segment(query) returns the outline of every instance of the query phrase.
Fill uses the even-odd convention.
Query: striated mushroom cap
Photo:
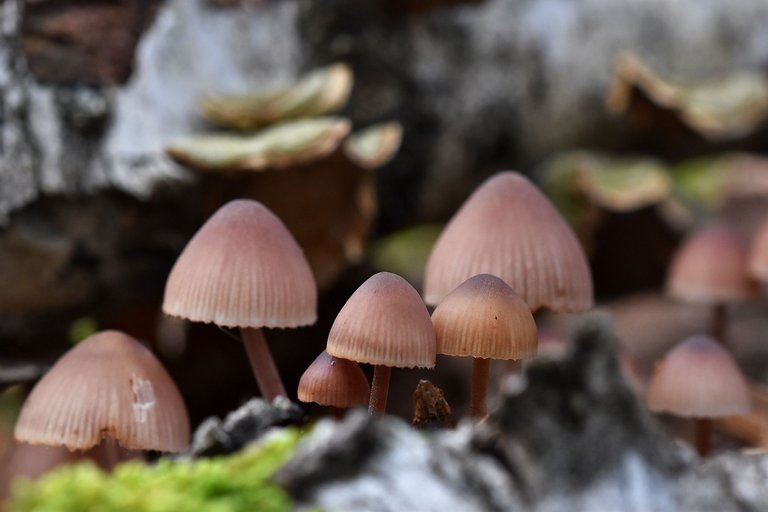
[[[126,449],[182,452],[189,443],[189,420],[184,402],[174,382],[154,355],[136,340],[118,331],[103,331],[89,337],[62,356],[37,384],[23,405],[14,433],[16,441],[53,446],[65,446],[71,450],[85,450],[97,445],[105,437],[111,438]]]
[[[668,294],[678,299],[689,302],[712,303],[735,301],[749,299],[757,294],[757,286],[748,273],[748,243],[738,231],[724,223],[714,223],[695,232],[686,240],[673,259],[667,281]]]
[[[649,409],[658,412],[667,412],[678,416],[709,418],[744,414],[751,410],[750,392],[745,378],[730,354],[711,338],[702,334],[687,339],[672,349],[657,366],[647,388],[646,401]]]
[[[317,288],[310,268],[300,247],[279,218],[259,202],[251,200],[235,200],[224,205],[203,225],[186,246],[173,267],[166,284],[163,311],[173,316],[230,327],[294,327],[311,324],[316,321]]]
[[[558,312],[578,312],[590,308],[593,303],[592,277],[584,252],[574,233],[555,208],[527,178],[515,172],[501,172],[486,180],[467,200],[450,221],[435,244],[426,266],[424,281],[425,300],[428,304],[437,305],[449,292],[474,275],[485,273],[500,277],[516,291],[534,311],[542,307]]]
[[[768,220],[760,226],[756,234],[749,251],[749,271],[752,276],[762,282],[768,282]]]
[[[497,359],[522,359],[534,356],[537,350],[538,341],[536,325],[530,310],[526,303],[501,279],[487,274],[482,274],[470,278],[453,291],[437,306],[432,315],[437,341],[437,354]]]
[[[346,408],[368,404],[370,393],[370,386],[364,373],[355,362],[334,357],[323,351],[307,369],[300,379],[298,387],[298,399],[303,402],[314,402],[324,406]]]
[[[415,289],[404,279],[396,274],[381,272],[371,277],[356,290],[339,313],[329,333],[327,351],[330,355],[362,363],[395,367],[418,367],[433,368],[435,364],[435,333],[428,311]]]

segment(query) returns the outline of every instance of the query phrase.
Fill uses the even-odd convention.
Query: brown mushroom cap
[[[752,243],[749,253],[749,271],[752,276],[762,282],[768,282],[768,220],[758,230]]]
[[[381,272],[371,277],[356,290],[339,313],[329,333],[327,351],[330,355],[362,363],[395,367],[419,367],[432,368],[435,364],[435,332],[428,312],[418,293],[406,280],[396,274]]]
[[[724,223],[714,223],[695,232],[686,240],[673,259],[667,281],[668,292],[674,297],[689,302],[713,303],[743,300],[753,297],[757,291],[756,283],[748,276],[748,243],[738,231]]]
[[[34,388],[24,404],[15,428],[16,441],[53,446],[65,446],[71,450],[85,450],[99,444],[103,437],[113,438],[120,446],[128,449],[178,452],[186,449],[189,442],[189,422],[185,405],[176,386],[164,368],[151,352],[133,338],[116,331],[103,331],[89,337],[62,356]]]
[[[432,320],[435,328],[438,354],[496,359],[524,359],[536,354],[538,341],[536,325],[530,310],[526,303],[501,279],[487,274],[482,274],[470,278],[453,291],[437,306],[432,315]]]
[[[438,304],[449,292],[474,275],[485,273],[500,277],[512,287],[533,310],[543,307],[555,311],[578,312],[589,308],[593,305],[591,273],[583,250],[574,233],[554,207],[528,179],[516,172],[502,172],[491,177],[476,190],[453,217],[436,242],[426,266],[424,281],[425,300],[429,304]]]
[[[221,207],[197,232],[176,261],[166,284],[163,311],[170,315],[230,327],[294,327],[316,322],[317,290],[313,275],[300,247],[277,216],[260,203],[252,200],[234,200]]]
[[[334,357],[323,351],[307,369],[300,379],[298,387],[298,399],[303,402],[314,402],[324,406],[346,408],[368,404],[370,393],[370,386],[364,373],[355,362]]]
[[[732,356],[714,340],[708,336],[698,335],[687,339],[672,349],[657,366],[647,388],[646,401],[650,409],[657,412],[668,412],[679,416],[709,418],[745,414],[752,408],[749,387]]]

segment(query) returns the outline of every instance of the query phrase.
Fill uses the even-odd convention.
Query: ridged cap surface
[[[89,337],[62,356],[34,388],[24,404],[15,428],[15,439],[21,442],[54,446],[65,446],[72,450],[84,450],[99,444],[104,436],[115,439],[123,448],[172,452],[184,451],[189,443],[189,422],[185,405],[176,386],[164,368],[151,352],[133,338],[116,331],[103,331]]]
[[[667,289],[670,295],[678,299],[691,302],[712,303],[745,300],[755,296],[757,292],[757,286],[748,274],[748,245],[746,239],[736,230],[723,223],[715,223],[693,233],[683,244],[675,255],[671,264],[667,282]]]
[[[502,279],[486,274],[482,274],[470,278],[453,291],[437,306],[432,315],[437,341],[437,354],[497,359],[523,359],[536,355],[538,342],[536,325],[529,307]]]
[[[345,408],[368,404],[370,395],[370,386],[365,374],[355,362],[334,357],[323,351],[307,369],[300,379],[298,387],[298,399],[303,402],[313,402],[326,406]]]
[[[362,363],[395,367],[418,367],[431,368],[435,366],[436,352],[435,332],[428,312],[418,293],[405,279],[392,273],[382,272],[371,277],[356,290],[339,313],[329,333],[327,351],[330,355]]]
[[[221,207],[200,229],[189,242],[174,265],[166,284],[163,311],[173,316],[230,327],[294,327],[311,324],[316,321],[317,288],[310,268],[299,245],[277,216],[260,203],[252,200],[234,200]]]
[[[768,282],[768,222],[764,222],[758,230],[752,243],[749,253],[749,271],[752,276],[762,282]]]
[[[559,312],[578,312],[590,308],[593,303],[592,278],[585,254],[574,233],[554,207],[528,179],[516,172],[501,172],[486,180],[467,200],[446,227],[434,246],[426,266],[424,281],[425,302],[437,305],[447,294],[472,276],[485,273],[500,277],[516,291],[534,311],[542,307]]]
[[[646,401],[649,408],[657,412],[666,412],[685,417],[718,417],[745,414],[751,410],[751,398],[747,382],[731,355],[714,340],[706,336],[699,335],[688,338],[671,350],[657,366],[647,388]]]

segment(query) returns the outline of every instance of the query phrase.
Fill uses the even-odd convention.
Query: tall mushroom
[[[659,362],[649,383],[646,394],[646,402],[650,410],[658,412],[667,412],[679,416],[696,418],[696,447],[702,456],[707,455],[710,449],[711,418],[745,414],[751,410],[751,397],[748,385],[732,356],[710,337],[700,335],[688,338],[675,347]]]
[[[63,355],[34,388],[23,405],[14,433],[16,441],[51,446],[64,446],[71,450],[87,450],[104,442],[131,450],[152,450],[177,453],[187,447],[189,440],[189,422],[185,405],[179,392],[169,375],[150,351],[130,336],[117,331],[104,331],[92,335]]]
[[[251,200],[234,200],[221,207],[199,230],[189,242],[174,265],[166,284],[163,311],[169,315],[226,327],[238,327],[261,393],[266,400],[271,401],[277,396],[288,396],[260,327],[288,328],[311,324],[316,321],[317,288],[312,273],[300,247],[278,217],[259,202]]]
[[[435,333],[428,311],[415,289],[403,278],[395,274],[383,272],[374,275],[362,284],[347,301],[335,320],[328,337],[327,352],[334,357],[375,365],[369,408],[370,414],[383,414],[386,407],[391,367],[412,367],[433,368],[435,364]]]
[[[538,344],[536,326],[530,309],[502,279],[486,274],[481,274],[468,279],[453,291],[437,306],[432,315],[437,341],[437,354],[473,357],[470,412],[473,417],[485,417],[490,359],[519,360],[535,355]]]
[[[710,305],[712,309],[712,336],[722,344],[727,345],[726,327],[727,323],[727,304],[752,298],[757,292],[756,283],[750,278],[748,270],[748,245],[744,237],[734,228],[722,222],[717,222],[704,227],[694,232],[677,251],[671,264],[667,280],[667,290],[670,295],[682,301]]]
[[[424,280],[424,296],[427,304],[436,305],[449,293],[463,282],[475,275],[485,273],[500,277],[515,290],[533,311],[544,307],[556,312],[579,312],[589,308],[593,305],[591,273],[584,252],[574,233],[551,203],[526,177],[514,172],[501,172],[486,180],[466,201],[444,229],[432,250],[426,266]]]
[[[366,404],[370,395],[370,387],[366,376],[355,362],[334,357],[323,351],[307,369],[300,379],[298,387],[298,399],[303,402],[312,402],[328,407],[338,416],[338,410]]]

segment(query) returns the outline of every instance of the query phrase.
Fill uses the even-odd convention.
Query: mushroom
[[[751,399],[748,385],[732,356],[713,339],[703,335],[696,335],[685,340],[675,347],[658,363],[647,387],[646,400],[649,409],[656,412],[667,412],[678,416],[696,418],[695,427],[696,446],[701,456],[708,455],[710,447],[711,418],[745,414],[751,410]]]
[[[166,284],[163,309],[166,314],[225,327],[238,327],[262,396],[271,402],[276,396],[288,396],[260,327],[298,327],[316,322],[317,288],[310,268],[298,244],[277,216],[259,202],[241,199],[230,202],[220,208],[199,230],[189,242],[174,265]]]
[[[749,252],[748,266],[751,276],[763,283],[768,282],[768,221],[765,221],[760,227],[756,233]]]
[[[370,387],[366,376],[355,362],[334,357],[323,351],[307,369],[301,377],[298,387],[298,399],[303,402],[312,402],[329,407],[336,417],[340,416],[339,410],[367,404],[370,394]]]
[[[516,172],[507,171],[496,174],[488,179],[469,197],[443,230],[431,252],[426,266],[424,280],[424,297],[427,304],[436,305],[452,290],[474,275],[485,273],[500,277],[525,301],[533,312],[543,307],[554,312],[580,312],[593,307],[592,275],[585,254],[574,232],[551,203],[527,178]],[[503,374],[518,372],[518,361],[508,360]]]
[[[424,280],[424,296],[427,304],[436,305],[450,292],[472,276],[484,273],[500,277],[516,291],[533,311],[544,307],[556,312],[579,312],[589,308],[593,305],[591,273],[584,252],[574,233],[551,203],[527,178],[515,172],[501,172],[488,179],[470,196],[444,229],[432,250],[426,266]]]
[[[716,222],[694,232],[678,250],[673,259],[667,279],[667,291],[673,297],[686,302],[712,305],[712,336],[722,344],[727,345],[726,327],[727,321],[727,303],[741,301],[754,297],[757,291],[756,283],[750,278],[748,271],[748,245],[743,236],[734,228],[722,222]]]
[[[396,274],[381,272],[368,279],[351,296],[338,314],[329,333],[327,351],[332,356],[362,363],[375,365],[369,408],[370,414],[383,414],[386,407],[391,367],[412,367],[433,368],[435,364],[435,333],[428,311],[415,289],[404,279]]]
[[[189,422],[185,405],[176,386],[162,365],[148,349],[131,337],[118,331],[103,331],[89,337],[62,356],[35,386],[23,405],[14,432],[15,439],[20,442],[53,446],[64,446],[70,450],[88,450],[105,441],[109,467],[118,459],[119,447],[131,450],[152,450],[166,452],[181,452],[189,444]]]
[[[481,274],[468,279],[453,291],[437,306],[432,315],[437,341],[437,354],[473,357],[470,409],[471,416],[482,419],[486,414],[486,400],[488,387],[490,359],[521,360],[535,355],[538,343],[536,325],[530,310],[524,301],[500,278],[486,274]]]

